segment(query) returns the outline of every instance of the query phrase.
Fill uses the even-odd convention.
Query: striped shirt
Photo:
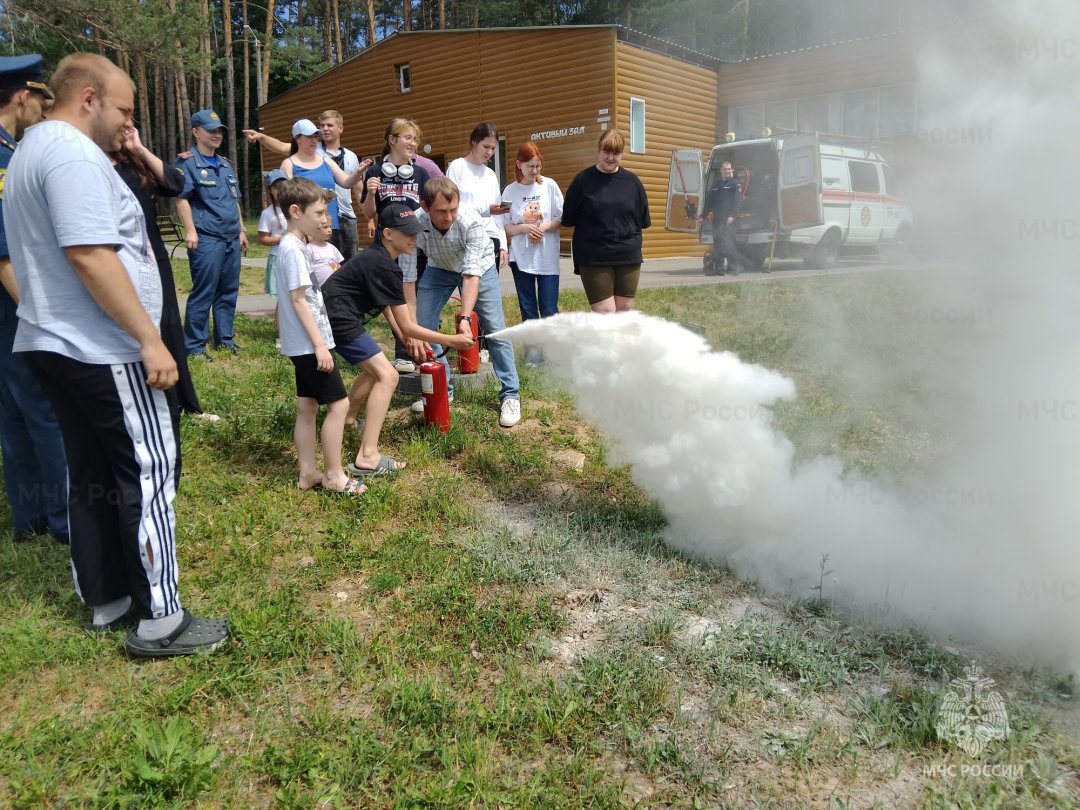
[[[458,216],[449,230],[444,235],[434,228],[425,211],[417,211],[417,216],[425,230],[417,237],[417,247],[427,254],[429,266],[466,275],[481,276],[495,265],[494,247],[482,218],[475,212],[460,208]],[[398,256],[398,263],[402,271],[404,282],[416,282],[416,255],[403,253]]]

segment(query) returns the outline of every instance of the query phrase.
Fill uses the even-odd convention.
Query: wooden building
[[[704,251],[694,235],[667,233],[662,226],[671,150],[682,145],[707,149],[715,143],[717,130],[717,59],[615,25],[408,32],[396,34],[260,107],[260,123],[268,134],[287,140],[294,120],[317,117],[324,109],[336,109],[345,116],[343,143],[364,158],[380,154],[385,125],[395,115],[416,119],[422,128],[421,151],[443,167],[468,150],[468,136],[476,122],[491,121],[500,130],[500,149],[493,166],[503,186],[514,178],[514,156],[523,141],[534,140],[544,154],[546,175],[552,177],[564,191],[578,171],[596,162],[596,143],[603,129],[618,128],[629,140],[622,164],[640,177],[648,193],[654,226],[645,232],[644,251],[646,258],[699,255]],[[281,159],[268,153],[263,155],[266,168],[274,167]],[[570,229],[563,229],[563,245],[568,250]]]

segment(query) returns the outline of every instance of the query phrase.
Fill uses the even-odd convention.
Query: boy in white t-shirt
[[[295,366],[297,412],[294,433],[299,465],[299,487],[304,490],[318,487],[352,496],[363,494],[367,487],[345,474],[341,461],[344,425],[348,409],[347,393],[330,351],[335,346],[318,282],[313,278],[310,260],[304,240],[318,236],[327,217],[324,190],[307,179],[293,178],[279,184],[279,204],[288,221],[287,231],[279,243],[275,270],[278,290],[289,298],[279,309],[279,332],[282,354],[289,357]],[[325,473],[318,472],[316,457],[316,420],[320,404],[328,406],[321,433]]]

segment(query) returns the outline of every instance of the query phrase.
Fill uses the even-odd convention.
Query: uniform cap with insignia
[[[0,57],[0,88],[29,89],[42,95],[45,99],[52,100],[53,96],[43,80],[43,67],[44,57],[38,54],[31,54],[22,56]]]
[[[225,127],[218,116],[213,110],[208,109],[198,111],[191,116],[191,128],[201,128],[212,132]]]

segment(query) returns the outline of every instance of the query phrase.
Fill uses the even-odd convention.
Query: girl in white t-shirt
[[[506,234],[511,239],[510,264],[514,277],[522,321],[558,314],[560,228],[564,196],[555,181],[541,175],[543,159],[539,149],[533,142],[527,141],[519,148],[516,159],[516,181],[503,190],[502,199],[510,202],[510,213],[502,217]],[[527,367],[539,365],[543,358],[535,347],[526,347],[525,358]]]
[[[269,247],[264,284],[264,289],[266,293],[276,298],[277,292],[274,271],[278,250],[278,245],[287,228],[287,222],[278,204],[276,184],[289,178],[280,170],[274,170],[269,173],[267,180],[270,203],[260,214],[257,238],[259,243]]]
[[[321,230],[319,236],[310,240],[307,247],[311,262],[312,273],[320,287],[325,283],[344,261],[344,257],[330,240],[332,236],[332,228],[328,220]]]
[[[471,133],[469,152],[463,157],[452,160],[445,174],[459,187],[459,204],[461,208],[474,210],[484,218],[486,231],[494,243],[497,268],[506,266],[508,254],[507,236],[503,231],[498,215],[506,213],[507,209],[502,207],[497,178],[493,170],[486,165],[498,150],[498,136],[496,128],[487,121],[477,125]]]

